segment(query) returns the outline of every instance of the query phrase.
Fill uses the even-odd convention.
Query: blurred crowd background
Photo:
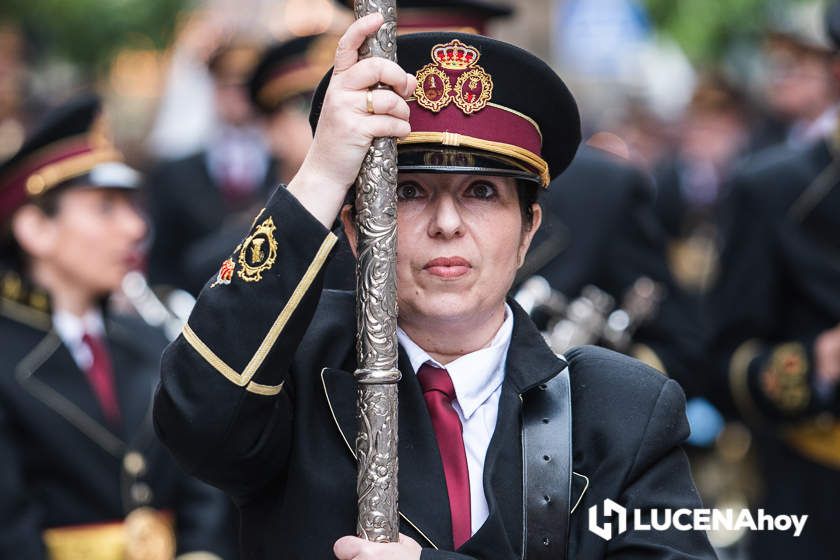
[[[506,3],[517,8],[513,17],[489,22],[490,34],[535,52],[556,67],[571,86],[583,113],[584,135],[588,143],[623,156],[656,179],[658,213],[672,238],[671,263],[678,280],[691,290],[702,292],[715,268],[713,234],[709,222],[732,164],[747,153],[781,142],[801,143],[819,136],[820,124],[831,123],[825,112],[835,104],[837,92],[826,63],[831,49],[822,26],[822,2],[789,0],[687,1],[641,0],[520,0]],[[131,165],[146,172],[162,161],[177,159],[201,151],[228,123],[243,131],[257,123],[245,95],[246,66],[270,43],[319,32],[340,31],[352,17],[346,6],[331,0],[207,0],[119,1],[9,0],[0,7],[0,161],[15,153],[38,116],[81,90],[94,89],[105,97],[112,135]],[[231,62],[227,75],[215,80],[209,64],[220,47],[241,46],[244,59]]]
[[[805,146],[835,129],[840,91],[833,67],[835,53],[823,25],[825,3],[803,0],[509,0],[516,11],[512,17],[489,22],[489,34],[536,52],[558,70],[574,92],[582,112],[585,143],[627,161],[651,182],[655,215],[667,238],[667,265],[678,284],[698,307],[717,274],[720,251],[718,210],[732,172],[745,157],[774,145]],[[207,242],[229,244],[231,237],[214,235],[231,225],[236,237],[263,197],[266,176],[287,180],[299,164],[308,142],[306,123],[283,123],[283,138],[273,137],[258,108],[250,103],[246,86],[262,51],[273,43],[316,33],[341,32],[353,17],[346,5],[330,0],[5,0],[0,7],[0,162],[14,154],[44,112],[81,92],[93,90],[104,96],[112,137],[130,165],[144,173],[151,228],[148,243],[158,246],[146,268],[152,284],[196,294],[220,263],[212,246],[198,244],[189,252],[175,253],[179,222],[189,211],[210,204],[202,195],[185,191],[186,203],[167,207],[173,185],[187,182],[171,164],[202,155],[224,192],[225,210],[206,224]],[[753,504],[761,492],[761,472],[752,461],[752,433],[737,421],[729,422],[699,393],[688,403],[693,432],[691,454],[696,480],[710,507],[741,507]],[[724,558],[744,558],[743,532],[713,534],[712,539]],[[295,126],[305,140],[303,145],[288,141]]]

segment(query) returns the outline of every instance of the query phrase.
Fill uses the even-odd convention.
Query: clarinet
[[[168,339],[172,341],[176,339],[185,325],[196,300],[193,296],[184,290],[174,289],[166,294],[164,303],[149,285],[144,275],[137,271],[130,271],[124,277],[121,284],[122,292],[128,301],[142,319],[151,326],[162,329]]]
[[[585,286],[578,297],[570,302],[566,296],[552,288],[546,279],[540,276],[532,276],[521,285],[514,298],[537,324],[550,347],[557,353],[562,353],[574,346],[590,344],[601,344],[620,352],[627,352],[630,348],[633,336],[638,327],[655,315],[662,298],[663,288],[648,277],[639,277],[625,294],[620,307],[616,308],[614,298],[596,286],[590,285]]]

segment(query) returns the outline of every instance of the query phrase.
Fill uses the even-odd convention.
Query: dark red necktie
[[[418,370],[418,379],[423,389],[424,395],[435,433],[443,465],[449,499],[454,543],[456,549],[471,537],[471,507],[469,477],[461,422],[452,405],[456,393],[451,379],[446,370],[425,364]]]
[[[92,362],[87,372],[88,379],[96,395],[100,405],[108,422],[113,426],[119,426],[120,414],[116,394],[112,364],[104,343],[99,337],[84,333],[82,339],[92,353]]]

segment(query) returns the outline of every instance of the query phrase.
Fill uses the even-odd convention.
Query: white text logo
[[[631,528],[636,531],[665,531],[673,528],[680,531],[701,530],[709,531],[714,530],[787,531],[793,530],[793,537],[800,537],[809,515],[782,515],[774,516],[766,513],[760,508],[755,515],[750,510],[716,509],[676,509],[628,510],[611,499],[605,499],[602,511],[603,518],[611,520],[599,524],[599,512],[597,506],[591,506],[588,511],[589,530],[603,539],[607,541]]]

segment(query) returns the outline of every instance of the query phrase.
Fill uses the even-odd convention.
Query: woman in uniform
[[[402,66],[380,59],[357,60],[358,47],[383,23],[375,14],[354,22],[339,42],[334,69],[315,94],[311,119],[318,128],[303,166],[286,188],[280,187],[256,217],[251,231],[206,285],[184,332],[165,352],[155,414],[159,435],[188,470],[227,491],[241,508],[243,550],[247,558],[493,559],[552,557],[603,558],[714,558],[703,531],[628,530],[597,536],[586,522],[609,499],[649,520],[651,509],[701,507],[680,444],[689,433],[679,385],[633,359],[596,348],[578,348],[560,358],[551,352],[525,313],[506,296],[542,217],[536,195],[571,162],[581,135],[577,105],[561,79],[539,59],[516,47],[484,37],[455,33],[404,35],[397,46]],[[321,291],[322,272],[336,240],[329,228],[339,215],[354,246],[353,209],[344,203],[373,137],[399,137],[397,300],[399,305],[399,505],[402,537],[398,543],[376,544],[353,537],[356,516],[355,405],[354,297],[351,292]],[[535,418],[534,408],[562,379],[570,379],[571,395],[560,396],[557,412]],[[564,448],[570,468],[559,485],[538,474],[551,461],[562,469]],[[530,434],[546,425],[544,444],[523,449],[523,434]],[[382,82],[392,91],[372,88]]]

